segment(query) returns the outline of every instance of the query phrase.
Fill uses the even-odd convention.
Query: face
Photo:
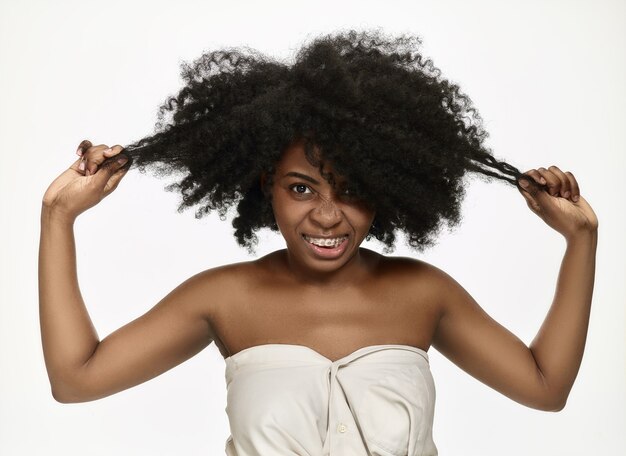
[[[284,152],[276,168],[272,189],[272,205],[276,222],[287,244],[287,252],[291,269],[311,277],[325,277],[340,270],[347,274],[358,267],[360,262],[359,247],[367,234],[376,214],[362,202],[354,198],[345,191],[345,180],[335,173],[330,163],[324,163],[324,172],[332,172],[335,179],[335,188],[321,176],[317,166],[312,165],[305,157],[304,143],[293,143]]]

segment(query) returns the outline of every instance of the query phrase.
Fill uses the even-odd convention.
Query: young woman
[[[231,434],[225,445],[227,455],[437,455],[432,436],[435,390],[426,354],[431,345],[475,378],[522,405],[554,412],[563,409],[580,365],[584,349],[593,289],[598,221],[572,173],[551,165],[523,172],[495,158],[483,143],[487,135],[470,100],[414,48],[419,39],[403,36],[391,39],[376,32],[350,32],[318,38],[299,52],[292,66],[238,50],[210,52],[182,70],[187,85],[161,107],[156,133],[126,147],[80,143],[77,160],[52,183],[43,197],[39,278],[42,343],[53,396],[60,402],[83,402],[102,398],[149,380],[192,357],[214,341],[225,359]],[[253,253],[257,230],[265,226],[282,234],[287,247],[252,261],[230,264],[200,272],[179,285],[150,311],[99,341],[79,292],[72,225],[77,216],[113,192],[132,164],[142,172],[149,168],[160,174],[183,171],[185,178],[168,188],[182,191],[184,208],[199,204],[198,217],[217,209],[222,216],[235,203],[238,211],[233,221],[237,241]],[[451,276],[422,260],[384,255],[360,246],[364,239],[377,238],[390,254],[399,231],[418,252],[432,245],[443,223],[457,225],[467,171],[515,185],[531,210],[567,240],[553,304],[530,347],[487,315],[476,302]]]

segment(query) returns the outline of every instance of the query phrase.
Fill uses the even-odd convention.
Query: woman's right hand
[[[123,150],[122,146],[117,145],[110,148],[105,145],[92,146],[90,141],[86,140],[80,143],[77,153],[82,156],[51,183],[44,195],[42,202],[44,208],[51,210],[73,221],[81,213],[98,203],[116,189],[118,184],[129,168],[127,165],[128,157],[123,154],[116,160],[105,160],[118,154]]]

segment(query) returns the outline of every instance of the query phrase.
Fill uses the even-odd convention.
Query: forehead
[[[306,155],[305,146],[303,141],[291,143],[283,152],[277,164],[276,169],[280,177],[290,171],[297,171],[304,172],[313,177],[321,177],[318,164],[310,162]],[[314,159],[318,161],[322,159],[324,173],[332,173],[334,180],[340,182],[344,180],[334,169],[330,162],[322,158],[318,148],[314,146]]]

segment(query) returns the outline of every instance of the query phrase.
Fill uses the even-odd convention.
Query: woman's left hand
[[[547,169],[543,168],[533,169],[523,173],[531,178],[529,184],[524,187],[525,179],[518,178],[518,188],[526,200],[528,207],[551,227],[561,234],[568,240],[581,234],[596,232],[598,227],[598,220],[593,210],[586,200],[581,196],[578,184],[573,174],[568,171],[564,172],[555,166],[551,166]]]

